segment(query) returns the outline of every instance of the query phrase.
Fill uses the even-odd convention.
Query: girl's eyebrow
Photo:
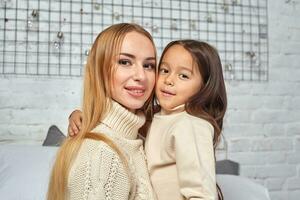
[[[120,53],[120,55],[126,56],[131,58],[134,59],[137,57],[132,54],[126,53]],[[156,60],[156,58],[154,57],[148,57],[144,60]]]
[[[188,67],[183,66],[179,66],[180,69],[185,70],[192,72],[193,70]]]
[[[161,64],[168,66],[170,65],[166,62],[163,61],[159,64],[163,65]]]
[[[178,66],[180,70],[186,70],[192,72],[194,71],[188,67],[183,66],[179,65],[181,66]],[[161,64],[161,65],[165,65],[168,66],[170,65],[166,62],[162,61]]]

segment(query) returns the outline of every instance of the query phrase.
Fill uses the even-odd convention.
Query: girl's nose
[[[166,76],[164,83],[169,86],[174,86],[174,82],[171,75],[170,74],[167,78]]]

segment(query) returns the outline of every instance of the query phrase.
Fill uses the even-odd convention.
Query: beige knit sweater
[[[159,200],[180,200],[185,199],[194,200],[198,199],[207,200],[214,200],[217,198],[215,174],[215,164],[213,144],[213,139],[214,129],[210,123],[202,119],[189,115],[186,111],[169,115],[163,115],[159,113],[154,116],[146,141],[145,148],[150,176],[153,186]]]
[[[135,115],[117,103],[113,101],[111,110],[106,116],[104,120],[92,131],[96,133],[103,133],[107,136],[112,139],[125,156],[129,169],[125,166],[123,161],[117,153],[113,150],[104,142],[90,139],[85,139],[71,168],[68,183],[69,199],[74,200],[125,200],[129,199],[140,200],[150,200],[154,199],[153,191],[151,185],[146,165],[142,141],[137,139],[138,129],[144,124],[145,120],[144,115]]]

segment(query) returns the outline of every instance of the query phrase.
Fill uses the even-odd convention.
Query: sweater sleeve
[[[212,125],[206,121],[198,118],[184,118],[184,119],[176,122],[172,136],[173,145],[175,152],[176,165],[177,169],[180,189],[180,193],[188,200],[202,199],[209,200],[215,200],[217,197],[215,171],[215,162],[213,144],[213,137],[214,131]]]
[[[83,200],[116,199],[125,200],[129,200],[130,185],[130,181],[124,165],[118,154],[113,150],[109,146],[103,142],[99,141],[90,141],[83,144],[70,172],[69,182],[70,199],[74,200],[78,199]]]

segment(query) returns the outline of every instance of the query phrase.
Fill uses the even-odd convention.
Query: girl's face
[[[155,69],[156,65],[155,48],[150,40],[145,36],[137,32],[130,32],[126,34],[126,35],[121,46],[120,53],[115,57],[114,72],[112,83],[112,98],[121,104],[128,109],[133,112],[137,109],[141,108],[150,96],[155,84]]]
[[[184,49],[181,45],[173,45],[166,51],[159,67],[159,71],[156,86],[156,95],[158,99],[159,103],[161,107],[161,112],[165,114],[170,114],[174,112],[183,111],[184,107],[175,110],[176,107],[185,104],[188,100],[191,97],[199,91],[202,85],[202,78],[198,68],[192,57],[188,51]]]

